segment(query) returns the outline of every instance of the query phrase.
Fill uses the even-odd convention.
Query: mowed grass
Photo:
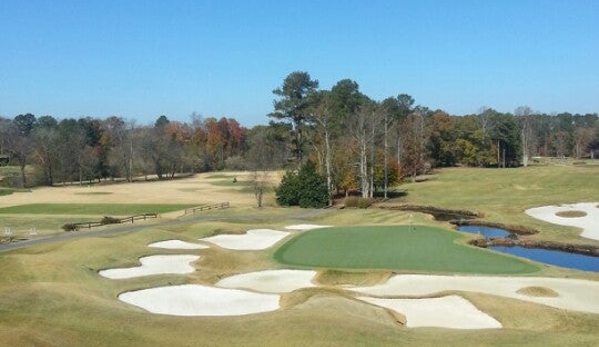
[[[424,272],[497,274],[529,273],[539,271],[538,267],[528,262],[456,243],[456,239],[463,238],[459,234],[438,228],[417,225],[411,226],[396,226],[338,227],[313,230],[299,235],[282,246],[275,254],[275,259],[282,263],[290,265],[321,268],[354,269],[379,269]]]
[[[64,215],[104,215],[125,216],[146,213],[166,213],[185,209],[194,206],[187,204],[109,204],[105,203],[95,204],[32,204],[22,205],[0,208],[0,214],[31,214]]]
[[[408,182],[403,183],[397,187],[407,193],[404,197],[392,200],[395,202],[434,206],[444,208],[481,212],[486,220],[507,224],[524,225],[535,228],[541,232],[533,238],[572,242],[581,241],[599,245],[599,241],[579,238],[580,230],[543,222],[526,215],[525,210],[529,208],[556,204],[599,201],[599,161],[592,161],[590,165],[578,166],[565,166],[555,165],[500,169],[460,168],[439,169],[426,181],[414,183]]]

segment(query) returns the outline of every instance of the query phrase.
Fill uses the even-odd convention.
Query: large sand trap
[[[580,236],[591,239],[599,240],[599,209],[596,202],[592,203],[588,203],[566,204],[558,206],[548,206],[533,208],[526,210],[526,214],[532,217],[551,223],[560,225],[577,227],[583,230]],[[559,217],[556,213],[570,211],[581,211],[586,213],[586,216],[578,217],[574,218],[570,217]]]
[[[147,246],[150,247],[155,248],[170,249],[205,249],[210,247],[204,245],[177,240],[166,240],[152,243]]]
[[[146,276],[160,274],[185,274],[194,272],[196,269],[189,264],[199,259],[200,257],[196,255],[156,255],[141,258],[139,259],[142,265],[138,267],[102,270],[98,272],[101,276],[112,279],[123,279]]]
[[[303,231],[315,229],[331,227],[327,225],[303,224],[296,224],[298,225],[293,225],[287,226],[284,228],[288,230]]]
[[[191,284],[186,285],[162,287],[122,293],[118,296],[119,300],[139,307],[153,313],[181,316],[230,316],[243,315],[277,310],[279,306],[279,295],[271,294],[262,294],[232,289],[223,289]]]
[[[406,316],[407,319],[406,326],[411,328],[418,327],[435,327],[455,329],[493,329],[502,327],[501,323],[485,313],[476,308],[471,302],[457,295],[451,295],[438,298],[414,299],[384,299],[363,297],[357,298],[363,301],[393,310]]]
[[[493,277],[459,276],[411,275],[397,275],[392,277],[384,284],[367,287],[360,287],[348,288],[354,291],[376,296],[418,296],[435,294],[445,291],[463,291],[483,293],[517,299],[545,305],[557,308],[584,312],[599,313],[599,281],[573,279],[521,277]],[[518,293],[520,289],[533,286],[548,288],[558,293],[559,297],[536,297]]]
[[[246,234],[237,235],[229,234],[223,234],[201,239],[202,241],[206,241],[217,245],[223,248],[235,250],[262,250],[270,247],[290,234],[287,232],[279,231],[268,229],[257,229],[253,230],[248,230]]]
[[[316,274],[316,271],[304,270],[269,270],[236,275],[225,278],[216,283],[216,286],[224,288],[248,289],[265,293],[281,293],[290,292],[298,289],[311,287],[315,286],[312,280]]]

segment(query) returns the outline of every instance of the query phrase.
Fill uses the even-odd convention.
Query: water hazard
[[[458,230],[464,232],[476,234],[479,234],[487,238],[508,237],[510,233],[503,229],[474,225],[463,225],[459,226]]]
[[[488,248],[495,250],[548,264],[561,267],[586,271],[599,272],[599,257],[592,256],[553,250],[526,248],[518,246],[508,247],[492,246]]]
[[[507,247],[503,246],[492,246],[488,248],[501,252],[521,257],[551,265],[567,268],[593,272],[599,272],[599,257],[555,250],[551,250],[536,248],[526,248],[518,246]],[[511,234],[504,229],[481,226],[462,225],[458,229],[459,231],[481,235],[487,238],[507,237]]]

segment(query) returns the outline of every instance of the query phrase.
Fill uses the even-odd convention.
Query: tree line
[[[475,114],[456,116],[420,105],[407,93],[375,101],[360,91],[358,83],[350,79],[340,80],[329,90],[319,88],[319,82],[302,70],[290,73],[273,92],[275,98],[269,124],[245,128],[233,118],[206,118],[194,113],[188,122],[170,121],[167,116],[159,116],[152,125],[139,125],[135,121],[113,116],[102,119],[89,117],[57,119],[52,116],[18,115],[12,119],[0,117],[0,160],[19,167],[20,175],[12,182],[16,186],[48,185],[119,178],[131,181],[135,177],[154,175],[159,179],[167,179],[179,174],[227,169],[260,171],[289,168],[296,170],[309,160],[325,178],[328,195],[358,190],[365,197],[372,197],[377,189],[387,195],[388,187],[406,177],[413,178],[435,167],[451,166],[504,167],[526,166],[537,157],[556,157],[593,158],[599,154],[599,122],[597,114],[541,114],[526,106],[519,107],[512,113],[502,113],[484,106]]]

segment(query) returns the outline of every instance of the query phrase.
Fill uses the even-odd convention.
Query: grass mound
[[[532,286],[530,287],[525,287],[518,290],[517,293],[533,297],[557,297],[560,295],[552,289],[544,287]]]
[[[556,213],[557,216],[565,218],[579,218],[587,216],[587,213],[583,211],[561,211]]]
[[[539,267],[524,261],[485,250],[462,245],[455,242],[461,235],[442,229],[425,226],[389,226],[371,227],[339,227],[308,231],[292,239],[277,250],[274,256],[277,261],[288,265],[323,268],[348,269],[382,269],[408,271],[424,271],[460,273],[503,274],[526,273],[538,271]]]

